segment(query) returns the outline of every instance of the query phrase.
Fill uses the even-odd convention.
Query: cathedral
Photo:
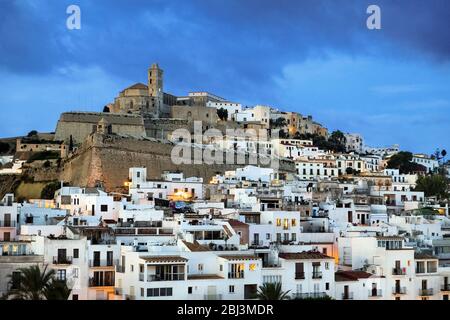
[[[111,113],[136,114],[151,118],[159,118],[169,114],[171,105],[176,104],[176,97],[163,92],[163,71],[155,62],[148,70],[148,84],[137,83],[127,88],[120,92],[118,97],[116,97],[114,103],[108,105],[107,107]]]

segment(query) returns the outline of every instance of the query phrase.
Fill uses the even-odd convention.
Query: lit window
[[[281,226],[281,220],[282,219],[278,218],[276,220],[276,226]]]
[[[249,270],[251,271],[255,271],[256,269],[256,264],[252,263],[253,264],[249,264]]]

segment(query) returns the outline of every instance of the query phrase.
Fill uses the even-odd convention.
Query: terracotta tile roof
[[[188,275],[187,278],[189,280],[205,280],[220,279],[224,279],[224,278],[218,275],[214,274],[201,274],[197,275]]]
[[[231,261],[248,260],[259,260],[260,258],[256,256],[250,255],[221,255],[218,257],[220,257],[227,260]]]
[[[146,256],[140,258],[143,259],[147,262],[154,263],[175,262],[186,262],[189,260],[188,259],[178,256]]]
[[[335,273],[335,281],[356,281],[359,279],[363,279],[368,278],[372,276],[372,275],[373,274],[362,271],[351,270],[349,271],[339,271]]]
[[[148,89],[148,86],[142,83],[137,83],[133,85],[125,89],[125,90],[132,89]]]
[[[317,251],[302,251],[304,252],[292,253],[279,253],[279,257],[288,260],[308,260],[327,259],[334,259],[334,258],[321,253]]]
[[[198,243],[198,241],[195,241],[194,243],[183,240],[182,243],[192,252],[210,251],[209,248]]]
[[[228,220],[228,223],[233,227],[248,227],[248,224],[242,222],[238,220],[233,219],[229,219],[231,220]]]
[[[414,259],[419,260],[435,260],[439,258],[430,254],[417,252],[415,253],[414,254]]]

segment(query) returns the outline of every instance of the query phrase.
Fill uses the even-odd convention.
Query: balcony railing
[[[305,279],[305,273],[303,272],[296,272],[295,275],[295,279]]]
[[[312,277],[314,279],[321,279],[322,277],[322,272],[316,271],[318,272],[313,272]]]
[[[53,264],[58,265],[67,265],[72,264],[72,262],[73,260],[71,256],[54,256],[53,259]]]
[[[97,287],[110,286],[114,286],[114,280],[106,280],[100,281],[99,279],[91,278],[93,277],[89,278],[89,287]]]
[[[406,294],[406,287],[394,287],[393,290],[393,294]]]
[[[342,293],[342,300],[353,300],[353,292],[349,292],[347,293]]]
[[[237,272],[229,272],[228,274],[228,278],[231,279],[239,279],[244,278],[244,271],[241,271]]]
[[[406,269],[400,268],[393,268],[392,274],[395,275],[406,275]]]
[[[441,291],[450,291],[450,284],[445,284],[441,286]]]
[[[250,245],[250,247],[255,248],[268,247],[268,245],[265,246],[263,241],[261,240],[257,241],[252,241]]]
[[[433,289],[431,288],[429,289],[419,289],[419,296],[432,296],[433,294]]]
[[[220,294],[217,294],[213,295],[204,295],[204,300],[222,300],[222,295]]]
[[[89,267],[113,267],[113,266],[118,264],[118,260],[97,260],[93,259],[92,261],[90,258],[89,263]]]
[[[16,221],[4,220],[0,220],[0,227],[16,227]]]
[[[297,293],[293,294],[293,298],[296,299],[310,299],[323,298],[327,296],[328,295],[324,292],[313,292],[309,293]]]
[[[116,272],[120,273],[124,273],[125,271],[125,266],[121,265],[116,265]]]
[[[382,290],[380,289],[371,289],[373,290],[369,290],[368,296],[371,297],[381,297],[382,295]]]
[[[172,274],[158,275],[160,274],[148,275],[147,277],[147,281],[180,281],[185,280],[185,274],[183,273],[179,273],[181,274]],[[141,280],[139,281],[143,281],[145,280]]]

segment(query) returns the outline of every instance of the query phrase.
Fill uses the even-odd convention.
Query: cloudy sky
[[[450,148],[450,0],[290,0],[172,0],[88,1],[0,0],[0,108],[1,114],[0,137],[22,135],[31,130],[54,131],[60,112],[75,110],[90,110],[99,111],[125,87],[137,82],[145,82],[147,66],[157,61],[165,72],[165,91],[178,95],[197,90],[205,90],[246,105],[263,104],[312,116],[330,129],[362,133],[369,145],[382,146],[398,143],[405,150],[430,153],[437,148]],[[371,3],[381,6],[382,31],[366,29],[367,8]],[[81,7],[81,30],[67,30],[66,25],[66,9],[72,3]]]

